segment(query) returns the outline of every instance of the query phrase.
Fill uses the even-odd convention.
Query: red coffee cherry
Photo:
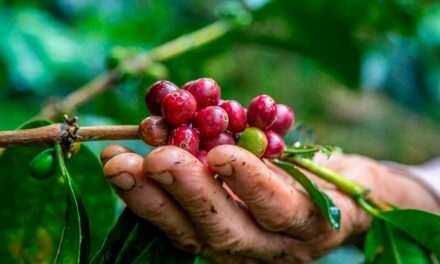
[[[276,104],[273,98],[267,95],[261,95],[254,98],[249,105],[247,113],[247,120],[251,127],[256,127],[264,130],[271,125],[275,118],[277,109],[276,108]]]
[[[198,154],[199,148],[199,137],[195,129],[187,125],[183,125],[177,127],[172,130],[169,136],[168,140],[168,144],[177,146],[189,152],[194,155]]]
[[[146,118],[140,123],[139,128],[139,135],[144,142],[149,145],[156,147],[167,144],[167,141],[170,128],[162,116],[154,116],[154,115]]]
[[[189,87],[192,86],[195,81],[196,80],[191,80],[193,81],[189,81],[184,84],[181,88],[182,89],[188,91]]]
[[[153,115],[161,115],[162,113],[161,109],[163,98],[168,94],[173,91],[180,89],[173,83],[165,80],[161,80],[156,82],[149,87],[145,95],[145,102],[148,109]]]
[[[215,137],[221,133],[221,132],[225,131],[228,126],[229,119],[226,111],[222,108],[218,106],[209,106],[202,109],[197,113],[193,123],[194,127],[200,132],[201,137],[206,138],[211,138]]]
[[[295,117],[293,110],[288,106],[283,104],[277,104],[277,113],[274,121],[267,129],[273,131],[282,136],[283,136],[289,132],[289,131],[292,127],[294,123]]]
[[[168,94],[164,98],[162,104],[162,113],[164,117],[169,124],[173,126],[184,124],[189,124],[195,116],[197,109],[197,105],[194,97],[188,92],[184,90],[179,89]]]
[[[201,139],[200,146],[201,149],[208,151],[215,147],[219,145],[229,144],[234,145],[235,143],[234,137],[229,133],[227,132],[223,132],[213,138],[207,138]]]
[[[201,78],[194,81],[190,81],[181,88],[191,93],[195,97],[197,104],[198,110],[208,106],[214,106],[218,105],[221,95],[221,91],[219,85],[213,79],[209,78]]]
[[[223,102],[220,106],[221,107],[227,112],[229,118],[228,129],[230,132],[235,133],[243,131],[246,127],[247,121],[246,112],[242,105],[238,102],[233,100],[228,100]]]
[[[264,158],[272,159],[279,158],[284,150],[285,148],[285,144],[281,136],[276,133],[272,131],[265,131],[265,134],[268,142],[267,147],[264,153]]]

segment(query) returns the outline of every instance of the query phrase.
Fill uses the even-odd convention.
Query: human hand
[[[208,163],[225,183],[221,185],[208,170],[191,154],[173,146],[158,147],[144,158],[119,146],[109,146],[100,154],[105,162],[104,173],[115,187],[118,193],[132,211],[140,217],[149,221],[163,231],[177,247],[195,253],[201,254],[213,262],[226,263],[302,263],[316,258],[369,229],[371,218],[351,198],[337,190],[335,186],[310,175],[321,188],[330,196],[341,211],[341,229],[337,231],[333,230],[324,216],[302,188],[287,174],[268,162],[264,162],[249,152],[239,147],[231,145],[222,145],[211,150],[208,155]],[[429,197],[419,197],[424,188],[405,178],[393,175],[383,166],[376,162],[363,157],[334,154],[329,160],[319,156],[315,161],[372,189],[377,196],[398,205],[423,208],[429,206]],[[415,196],[404,192],[407,187],[419,194]]]

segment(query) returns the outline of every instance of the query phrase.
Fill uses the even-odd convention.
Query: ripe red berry
[[[191,93],[195,98],[197,102],[198,109],[201,109],[205,107],[214,105],[214,106],[218,105],[221,95],[221,91],[219,85],[213,79],[209,78],[201,78],[194,81],[191,81],[185,84],[182,88],[187,91]]]
[[[234,145],[235,143],[235,141],[233,137],[230,133],[227,132],[223,132],[213,138],[207,138],[201,139],[200,146],[201,149],[208,151],[215,147],[219,145],[228,144]]]
[[[285,145],[285,144],[281,136],[276,133],[272,131],[266,131],[265,134],[268,142],[267,147],[264,153],[264,157],[270,159],[279,158],[283,151],[284,151]]]
[[[147,144],[155,147],[160,146],[166,144],[168,137],[169,131],[169,127],[165,120],[162,116],[154,116],[154,115],[146,118],[140,123],[139,128],[139,135],[143,141]]]
[[[199,138],[197,133],[195,129],[187,125],[183,125],[177,127],[172,130],[169,136],[168,140],[168,144],[177,146],[189,152],[194,155],[198,154],[199,148]]]
[[[228,129],[230,131],[233,133],[239,132],[243,131],[246,127],[247,121],[246,114],[245,110],[239,102],[232,100],[227,100],[220,105],[227,113],[229,118]]]
[[[250,126],[259,128],[264,130],[271,125],[275,118],[277,109],[276,108],[276,104],[274,100],[270,96],[266,95],[261,95],[254,98],[249,105],[247,113],[247,119],[250,125]]]
[[[207,138],[211,138],[215,137],[222,132],[228,127],[229,118],[227,112],[222,108],[218,106],[209,106],[202,109],[197,113],[193,123],[194,127],[200,132],[201,137]]]
[[[168,94],[164,97],[162,104],[162,113],[168,123],[174,126],[185,124],[189,124],[195,116],[197,109],[197,104],[194,97],[188,92],[184,90],[179,89]]]
[[[283,136],[288,133],[288,132],[292,127],[294,123],[295,117],[293,110],[288,106],[283,104],[277,104],[277,113],[274,121],[267,129],[275,132],[282,136]]]
[[[148,109],[153,115],[160,115],[162,114],[161,109],[162,102],[164,97],[171,92],[180,89],[173,83],[165,80],[161,80],[156,82],[149,87],[145,95],[145,102]]]
[[[192,86],[195,81],[196,80],[191,80],[193,81],[189,81],[184,84],[181,88],[181,89],[186,90],[188,90],[190,86]]]

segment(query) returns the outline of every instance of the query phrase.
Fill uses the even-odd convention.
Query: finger
[[[197,237],[196,232],[189,219],[175,201],[155,182],[147,177],[142,168],[143,157],[133,153],[124,153],[111,158],[104,167],[104,173],[109,180],[116,189],[119,195],[133,212],[140,217],[149,221],[160,229],[174,242],[179,246],[191,252],[199,252],[201,248],[201,244]]]
[[[304,239],[322,231],[316,227],[323,226],[327,228],[327,224],[324,217],[317,208],[311,199],[304,193],[299,191],[288,185],[279,177],[275,176],[273,172],[257,157],[245,149],[231,145],[223,145],[215,148],[210,151],[207,158],[209,164],[221,177],[228,185],[248,206],[256,220],[267,230],[277,232],[284,232],[290,235]],[[314,225],[316,228],[308,228]]]
[[[100,153],[100,158],[103,164],[105,165],[107,161],[116,156],[123,153],[132,153],[133,151],[127,147],[123,145],[117,144],[114,144],[106,146]]]
[[[292,176],[282,169],[273,164],[273,163],[269,161],[271,160],[263,159],[264,162],[267,167],[274,173],[279,177],[287,184],[293,186],[299,186],[298,182],[295,181],[292,177]]]
[[[200,236],[206,244],[204,253],[208,255],[221,251],[237,255],[250,255],[255,257],[266,258],[278,253],[283,244],[281,235],[265,231],[255,224],[246,212],[235,205],[228,194],[215,179],[204,165],[188,152],[173,146],[165,146],[157,148],[148,154],[144,161],[144,169],[147,174],[161,184],[163,188],[167,190],[184,209],[194,224]]]

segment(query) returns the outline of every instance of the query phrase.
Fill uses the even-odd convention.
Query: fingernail
[[[170,172],[168,171],[164,171],[164,172],[156,174],[150,174],[149,176],[160,183],[164,185],[172,185],[174,182],[174,178]]]
[[[129,191],[135,187],[136,181],[134,177],[134,176],[129,173],[125,172],[123,172],[123,173],[109,177],[109,179],[113,186],[123,191]]]
[[[214,170],[220,174],[222,176],[229,176],[233,175],[234,171],[234,169],[231,164],[227,163],[222,163],[224,164],[218,164],[214,165],[215,169]]]

